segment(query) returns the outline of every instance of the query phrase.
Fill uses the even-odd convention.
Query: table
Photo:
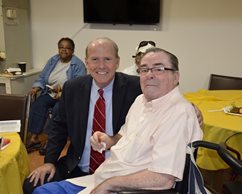
[[[13,94],[25,94],[30,91],[33,83],[37,78],[39,74],[42,71],[39,69],[31,69],[21,75],[17,75],[9,76],[11,75],[0,74],[0,93]]]
[[[184,94],[185,98],[196,105],[200,109],[202,113],[204,118],[203,133],[204,133],[203,140],[218,143],[224,142],[228,137],[234,134],[242,131],[242,116],[237,116],[226,114],[222,109],[227,106],[229,106],[234,103],[237,106],[242,106],[242,90],[200,90],[196,92],[192,92]],[[218,156],[216,152],[201,147],[198,151],[197,159],[197,163],[200,168],[208,170],[214,170],[225,169],[229,166]],[[232,143],[236,145],[241,145],[242,139]],[[217,110],[219,111],[209,112],[211,110]],[[242,146],[237,146],[240,147],[242,150]]]
[[[18,134],[19,133],[0,133],[0,136],[7,138],[9,138],[11,141],[10,145],[3,150],[0,151],[0,193],[3,194],[11,193],[16,194],[21,194],[23,193],[22,189],[22,185],[24,180],[29,173],[28,161],[27,152],[24,145],[21,140]]]

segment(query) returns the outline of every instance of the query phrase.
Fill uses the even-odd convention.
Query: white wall
[[[163,0],[162,7],[162,11],[161,26],[156,27],[152,26],[144,31],[144,26],[108,25],[84,25],[82,13],[82,0],[72,0],[68,1],[60,0],[31,0],[31,16],[33,51],[33,62],[34,67],[43,67],[48,58],[57,52],[57,41],[62,37],[67,36],[73,38],[76,44],[76,49],[75,54],[84,60],[85,54],[85,48],[89,41],[97,37],[106,36],[111,38],[119,45],[121,61],[120,70],[134,63],[132,56],[138,43],[142,40],[154,40],[158,46],[174,53],[180,60],[180,69],[181,75],[180,86],[183,92],[191,91],[195,91],[202,88],[207,88],[210,73],[238,76],[242,77],[242,13],[241,9],[242,5],[242,0]]]
[[[2,2],[2,0],[0,0],[0,51],[5,52],[5,47],[4,34],[4,30],[3,17]]]

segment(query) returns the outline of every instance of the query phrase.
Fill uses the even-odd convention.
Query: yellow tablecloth
[[[203,140],[210,141],[210,142],[219,143],[223,142],[230,136],[238,132],[242,132],[242,116],[237,116],[226,114],[222,109],[227,106],[234,104],[237,106],[242,106],[242,90],[200,90],[193,93],[187,93],[184,95],[186,99],[198,106],[198,108],[202,111],[204,118],[204,124],[203,129],[204,135]],[[228,168],[228,165],[220,159],[216,152],[206,149],[198,149],[197,163],[199,167],[208,170],[215,170],[224,169]],[[242,140],[241,138],[241,142],[233,142],[237,144],[240,143],[241,146],[237,146],[242,148]],[[222,111],[209,112],[209,110],[221,110]]]
[[[0,151],[0,193],[3,194],[21,194],[23,193],[22,188],[22,184],[29,172],[27,153],[26,149],[17,133],[0,133],[0,136],[5,137],[10,139],[11,141],[10,145],[3,150]]]

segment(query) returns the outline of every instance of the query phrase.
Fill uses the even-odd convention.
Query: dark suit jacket
[[[59,114],[58,118],[53,119],[52,127],[50,131],[48,140],[47,153],[45,159],[45,163],[49,162],[56,164],[62,150],[66,143],[68,136],[71,143],[68,150],[65,162],[67,167],[67,171],[71,172],[78,164],[81,158],[85,144],[86,138],[87,125],[89,108],[90,97],[92,82],[92,78],[90,75],[86,75],[70,80],[65,83],[59,105]],[[130,107],[136,98],[141,92],[139,81],[139,77],[127,75],[122,73],[116,73],[113,88],[113,94],[112,98],[113,108],[113,133],[116,134],[124,123],[127,114]]]

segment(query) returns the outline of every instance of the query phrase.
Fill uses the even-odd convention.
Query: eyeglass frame
[[[178,70],[171,68],[164,67],[164,65],[162,64],[155,64],[155,66],[150,68],[146,67],[140,67],[136,70],[139,75],[144,75],[148,74],[149,71],[152,71],[150,72],[156,75],[158,75],[166,71],[170,71],[177,72]]]
[[[68,47],[70,48],[66,48],[61,46],[57,48],[60,50],[66,50],[73,51],[73,48]]]

